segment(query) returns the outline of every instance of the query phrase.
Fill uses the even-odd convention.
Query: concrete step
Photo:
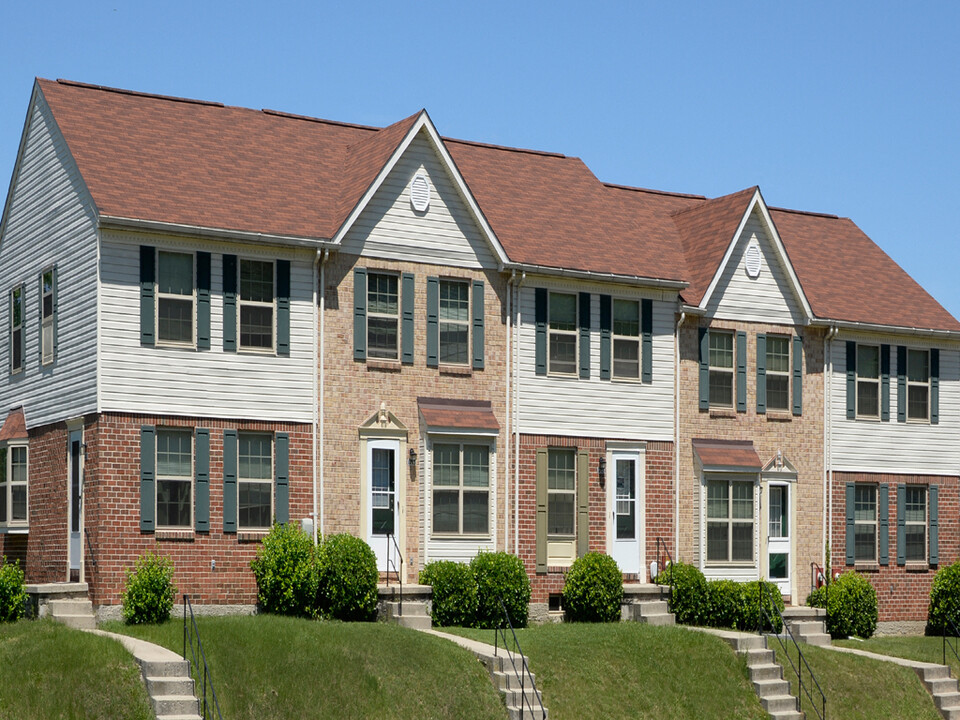
[[[779,664],[771,663],[767,664],[756,665],[749,667],[750,679],[753,682],[768,680],[782,680],[782,669]]]
[[[772,714],[776,712],[788,711],[797,712],[797,700],[794,696],[787,694],[760,698],[762,706],[767,712]]]
[[[53,615],[52,619],[74,629],[87,630],[96,629],[96,621],[93,615]]]
[[[199,714],[200,707],[197,698],[192,695],[161,695],[152,697],[155,712],[158,716],[163,715],[184,715]]]
[[[145,680],[149,695],[165,696],[172,695],[194,695],[194,682],[192,678],[186,677],[164,677],[146,677]]]
[[[922,668],[922,671],[918,671],[921,675],[921,679],[925,682],[946,678],[950,678],[951,676],[949,667],[942,665],[930,665]]]
[[[528,707],[522,710],[518,708],[507,708],[509,720],[546,720],[548,714],[545,708],[541,711],[539,704],[533,711]]]
[[[775,654],[773,650],[757,648],[751,648],[741,653],[746,656],[747,666],[751,667],[755,665],[770,664],[775,662]]]
[[[526,691],[536,684],[535,676],[531,672],[524,681],[517,677],[512,668],[508,668],[493,674],[492,677],[495,687],[499,690],[517,690],[523,687]]]
[[[779,678],[773,679],[753,680],[754,691],[761,697],[772,697],[790,694],[790,686],[787,681]]]
[[[952,693],[958,693],[958,680],[951,678],[941,678],[923,682],[930,693],[934,695]]]
[[[960,710],[960,692],[947,692],[940,694],[933,694],[933,698],[936,705],[939,710],[952,710],[956,709]]]
[[[643,601],[638,604],[640,617],[644,617],[650,615],[657,615],[670,613],[669,612],[668,602],[661,600],[655,601]]]
[[[662,614],[656,614],[643,616],[640,621],[646,624],[654,626],[671,626],[676,624],[675,615],[671,613],[666,613]]]
[[[737,637],[727,639],[737,653],[743,653],[749,650],[758,649],[766,650],[765,639],[758,635],[738,635]]]
[[[148,661],[141,663],[141,671],[144,677],[158,678],[165,677],[190,677],[190,667],[189,662],[185,660],[173,661],[167,661]]]
[[[88,614],[93,615],[93,607],[90,599],[80,598],[71,598],[67,599],[52,599],[48,601],[48,606],[52,615],[63,614],[71,615]]]
[[[768,712],[773,720],[805,720],[803,713],[795,710],[780,710],[782,711]]]
[[[828,633],[822,632],[818,633],[812,633],[798,636],[797,639],[807,644],[820,647],[831,646],[831,637]]]
[[[398,624],[402,627],[419,630],[432,628],[432,622],[430,617],[425,615],[407,615],[405,611],[403,616],[396,617],[391,621]]]
[[[188,714],[186,715],[179,714],[175,715],[157,715],[157,720],[204,720],[199,714]]]

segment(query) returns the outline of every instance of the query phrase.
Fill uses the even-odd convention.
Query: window
[[[272,261],[249,260],[241,258],[239,264],[240,347],[248,349],[261,349],[268,350],[274,348],[274,265]]]
[[[927,539],[926,535],[927,523],[927,487],[921,486],[907,485],[905,489],[905,558],[907,562],[926,562]]]
[[[551,293],[549,295],[548,311],[549,353],[549,372],[563,374],[575,375],[577,371],[577,296],[573,294]]]
[[[707,485],[707,562],[754,562],[754,481],[708,480]]]
[[[733,407],[734,367],[733,333],[711,330],[709,334],[709,402],[711,407]]]
[[[157,342],[184,345],[194,345],[194,259],[193,254],[162,251],[158,251],[157,266]]]
[[[576,451],[572,449],[550,449],[548,453],[548,485],[547,530],[548,536],[571,537],[575,535],[576,495]]]
[[[55,308],[54,291],[55,276],[52,268],[41,273],[41,349],[42,365],[48,365],[54,361],[54,318]]]
[[[614,299],[613,304],[613,376],[617,378],[640,379],[640,301]]]
[[[370,273],[368,279],[367,355],[372,358],[398,359],[398,336],[399,306],[398,277],[394,275]]]
[[[856,345],[856,356],[857,384],[856,411],[857,417],[879,418],[880,396],[880,347],[871,345]]]
[[[23,445],[13,445],[5,448],[0,448],[0,525],[26,526],[28,519],[28,448]]]
[[[489,535],[489,447],[482,445],[446,443],[436,443],[433,447],[433,533]]]
[[[238,437],[239,458],[238,469],[238,528],[268,528],[272,525],[273,465],[273,449],[272,436],[263,434],[249,434],[241,433]]]
[[[193,434],[190,430],[168,429],[157,429],[156,488],[156,527],[187,528],[191,525],[193,464]]]
[[[930,372],[929,351],[923,350],[907,349],[907,420],[914,420],[929,421]]]
[[[466,365],[469,361],[469,330],[470,324],[469,283],[465,282],[441,279],[439,283],[439,363],[444,364],[457,364]]]
[[[23,352],[24,348],[23,337],[23,287],[22,285],[11,290],[10,338],[11,374],[20,373],[23,369]]]
[[[857,484],[854,493],[854,562],[873,562],[877,560],[877,486]]]
[[[766,344],[765,374],[766,382],[766,406],[768,410],[790,410],[790,404],[790,338],[785,336],[766,335]]]

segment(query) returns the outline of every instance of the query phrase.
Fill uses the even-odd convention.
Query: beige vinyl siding
[[[0,321],[2,342],[0,376],[0,405],[4,413],[12,406],[23,404],[28,425],[34,427],[97,411],[97,367],[96,350],[97,322],[96,290],[97,248],[94,209],[67,147],[42,96],[37,92],[28,117],[25,142],[13,182],[4,232],[0,242]],[[39,354],[40,272],[57,264],[58,346],[56,362],[41,369]],[[22,283],[25,289],[24,322],[25,343],[24,372],[10,377],[9,294],[13,286]]]
[[[426,136],[422,131],[411,143],[343,239],[343,252],[368,257],[470,268],[497,268],[497,262],[466,205]],[[430,187],[431,198],[429,208],[424,212],[416,212],[410,203],[409,183],[420,170],[426,173]]]
[[[830,463],[833,470],[846,471],[960,475],[960,443],[956,440],[960,434],[960,350],[940,347],[939,423],[897,422],[897,346],[927,350],[934,346],[914,337],[907,338],[892,336],[856,336],[841,334],[839,338],[831,343],[832,359],[832,373],[829,404],[831,435]],[[890,421],[852,420],[846,418],[846,340],[878,345],[890,344]]]
[[[103,411],[111,411],[307,422],[312,421],[314,389],[313,360],[316,332],[313,327],[313,251],[189,241],[128,233],[104,233],[101,244],[102,322],[101,357],[101,399]],[[202,351],[169,347],[145,347],[140,345],[139,308],[139,246],[145,244],[183,252],[206,251],[211,253],[211,349]],[[291,260],[290,357],[277,357],[273,353],[223,352],[223,319],[222,270],[224,253],[262,260]]]

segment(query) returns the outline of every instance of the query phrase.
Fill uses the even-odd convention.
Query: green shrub
[[[738,629],[744,629],[743,620],[747,616],[745,586],[741,583],[730,580],[712,580],[707,582],[708,596],[707,624],[714,627]]]
[[[709,601],[707,583],[703,573],[694,565],[681,562],[676,562],[662,570],[655,579],[658,584],[664,585],[673,584],[671,592],[670,609],[674,613],[677,622],[690,625],[707,625],[709,614]]]
[[[449,561],[435,561],[427,564],[419,575],[419,582],[432,587],[432,623],[438,626],[452,626],[471,627],[475,626],[478,603],[477,583],[473,572],[468,564]]]
[[[530,594],[530,582],[522,561],[519,557],[503,552],[481,552],[471,560],[470,566],[476,579],[478,591],[478,605],[477,616],[478,626],[482,628],[494,628],[501,622],[503,613],[500,604],[501,598],[514,627],[525,627],[527,623]]]
[[[929,600],[927,633],[939,635],[944,633],[945,627],[948,635],[953,633],[947,621],[951,621],[956,627],[960,628],[960,559],[954,564],[940,568],[936,573],[932,583]]]
[[[0,556],[0,622],[13,622],[24,616],[27,594],[24,586],[24,574],[19,566],[19,562],[12,564],[7,564],[5,556]]]
[[[317,558],[318,580],[316,609],[319,616],[347,621],[370,621],[375,619],[377,611],[379,574],[374,553],[367,543],[361,539],[348,534],[338,534],[326,538],[319,544]]]
[[[124,621],[129,624],[162,623],[169,619],[177,589],[176,585],[173,581],[174,567],[170,558],[148,552],[137,559],[135,569],[128,568],[125,572],[126,579],[122,597],[122,613]]]
[[[575,561],[567,573],[563,593],[563,605],[570,620],[581,622],[615,622],[620,620],[623,591],[622,573],[613,557],[597,552],[590,552]]]
[[[868,638],[875,632],[878,618],[878,609],[876,591],[866,578],[853,570],[842,574],[829,584],[815,590],[807,599],[807,606],[827,608],[827,631],[835,638],[852,636]]]
[[[269,534],[263,539],[256,556],[250,564],[256,580],[258,590],[257,599],[261,609],[266,612],[284,615],[307,617],[313,615],[319,577],[316,570],[316,555],[312,538],[297,523],[275,524]]]
[[[737,625],[739,629],[752,630],[762,627],[766,630],[772,630],[778,633],[782,631],[782,623],[774,605],[781,615],[784,609],[784,604],[781,591],[777,585],[763,580],[757,580],[744,583],[737,583],[742,586],[743,596],[743,611],[742,624]],[[761,603],[766,612],[761,612]]]

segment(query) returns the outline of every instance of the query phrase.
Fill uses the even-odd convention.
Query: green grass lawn
[[[75,630],[49,620],[24,621],[0,625],[0,720],[150,720],[154,718],[148,697],[133,657],[116,641]]]
[[[444,640],[390,624],[321,622],[260,615],[198,618],[198,626],[224,717],[233,720],[346,719],[389,718],[399,720],[457,719],[504,720],[504,705],[490,682],[488,673],[472,654]],[[173,620],[160,626],[126,626],[121,623],[107,623],[102,629],[130,634],[182,653],[182,621]]]
[[[549,624],[516,631],[552,720],[661,718],[668,719],[697,718],[768,718],[747,678],[744,664],[722,640],[710,635],[672,627],[655,627],[637,623],[593,624]],[[456,633],[493,645],[493,631],[449,629]]]
[[[837,640],[833,641],[835,645],[863,650],[885,655],[890,655],[925,662],[940,664],[944,664],[943,647],[943,639],[939,637],[915,636],[880,636],[863,641],[851,640]],[[946,664],[951,666],[953,676],[960,679],[960,662],[948,646],[946,652]],[[948,642],[960,651],[955,638],[947,638]]]

